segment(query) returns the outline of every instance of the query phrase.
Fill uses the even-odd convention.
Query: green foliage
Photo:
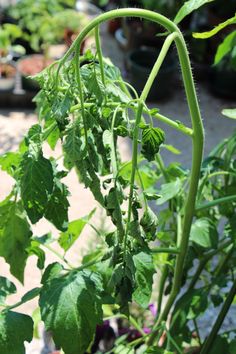
[[[16,278],[23,282],[23,277],[26,261],[28,257],[26,250],[30,243],[30,238],[32,234],[30,226],[28,222],[24,211],[20,203],[15,203],[8,201],[0,207],[0,256],[4,257],[6,261],[10,266],[11,272]]]
[[[223,29],[229,25],[234,24],[236,23],[236,15],[231,18],[221,23],[215,27],[211,31],[200,33],[194,33],[193,36],[195,38],[204,39],[209,38],[213,36]]]
[[[236,109],[224,109],[222,112],[223,115],[227,117],[232,119],[236,119]]]
[[[181,22],[185,17],[202,6],[215,0],[188,0],[190,1],[186,1],[180,9],[175,17],[174,22],[177,24]]]
[[[153,274],[154,276],[155,270],[153,264],[152,256],[147,253],[141,252],[133,256],[133,259],[135,267],[135,289],[133,295],[133,299],[144,308],[146,308],[149,304],[152,292]]]
[[[14,41],[22,36],[22,32],[19,26],[16,25],[11,23],[6,23],[1,26],[0,27],[0,40],[1,56],[5,56],[9,55],[10,51],[14,50],[15,52],[19,52],[20,54],[24,54],[25,52],[23,47],[19,45],[14,45]]]
[[[33,323],[32,319],[28,316],[16,312],[10,311],[0,313],[0,352],[3,353],[21,354],[25,354],[24,340],[29,342],[32,340],[33,332]]]
[[[95,211],[95,208],[90,214],[80,219],[72,221],[68,224],[68,227],[66,231],[60,234],[59,239],[59,243],[62,248],[66,251],[69,249],[78,238],[82,232],[84,228],[89,221],[93,215]]]
[[[8,12],[14,19],[18,21],[21,33],[18,37],[23,36],[23,38],[29,42],[31,47],[36,51],[43,50],[47,53],[48,45],[58,43],[64,38],[64,33],[67,29],[76,33],[80,32],[81,30],[88,22],[87,16],[74,10],[75,6],[75,0],[52,0],[49,2],[45,0],[40,0],[36,1],[32,0],[22,0],[13,6],[9,7]]]
[[[235,161],[236,145],[235,134],[215,148],[203,162],[199,179],[176,162],[166,166],[160,156],[160,147],[166,148],[175,154],[180,153],[173,146],[164,145],[165,133],[149,120],[159,109],[149,110],[145,103],[130,94],[120,72],[108,59],[102,58],[100,46],[95,56],[89,51],[82,56],[78,57],[78,43],[74,42],[70,53],[35,77],[41,88],[35,100],[40,123],[32,126],[16,153],[9,152],[0,157],[0,167],[13,178],[14,184],[11,193],[0,204],[0,255],[9,263],[12,274],[23,283],[25,266],[28,256],[36,255],[38,268],[43,271],[42,286],[26,293],[16,305],[8,306],[6,297],[16,291],[15,286],[0,276],[0,328],[0,352],[24,353],[24,341],[32,338],[32,322],[29,317],[11,312],[12,308],[38,297],[42,319],[47,330],[51,332],[56,343],[67,354],[82,354],[91,349],[98,324],[103,324],[103,308],[109,308],[109,317],[120,317],[119,322],[126,321],[126,326],[133,326],[138,334],[137,342],[131,341],[129,333],[115,343],[114,353],[166,353],[183,352],[193,344],[194,331],[190,325],[191,321],[195,323],[210,304],[216,305],[223,301],[225,294],[222,290],[233,279],[235,259],[234,247],[235,243],[236,176]],[[68,220],[69,191],[63,180],[73,168],[76,172],[79,180],[92,194],[109,221],[110,230],[99,229],[90,221],[96,209],[86,216],[72,221]],[[86,224],[96,230],[97,238],[88,253],[84,255],[81,265],[71,265],[64,256],[80,236]],[[40,237],[33,236],[31,226],[44,218],[51,222],[59,232],[58,238],[47,234]],[[62,146],[64,168],[59,170],[55,158],[43,156],[44,146],[48,143],[53,150],[58,142]],[[124,161],[119,152],[119,137],[126,137],[133,146],[132,161]],[[198,133],[180,124],[184,133],[188,132],[197,146],[194,156],[196,162],[195,171],[200,169],[201,151]],[[56,254],[65,267],[58,263],[50,264],[45,270],[45,248]],[[152,296],[158,304],[158,319],[150,318],[148,307]],[[180,14],[181,18],[204,3],[188,1]],[[156,268],[161,275],[158,281],[160,286],[158,290],[153,289],[153,278]],[[163,294],[170,294],[166,309],[160,313]],[[194,107],[195,95],[190,89],[191,85],[187,85],[187,94]],[[182,67],[185,79],[192,80],[190,71]],[[170,330],[166,329],[165,320],[173,309],[170,319]],[[140,103],[151,116],[140,115]],[[160,348],[152,341],[152,336],[163,342]],[[42,2],[54,15],[52,4]],[[57,251],[51,243],[56,241],[62,249]],[[151,329],[151,333],[143,333],[142,327]],[[78,198],[78,209],[84,201]],[[188,56],[182,47],[182,55]],[[25,0],[20,5],[30,4]],[[198,183],[197,196],[194,191]],[[171,126],[176,126],[167,119]]]
[[[1,304],[4,303],[7,296],[16,292],[16,288],[14,284],[11,281],[4,277],[0,276],[0,302]]]
[[[142,153],[147,160],[149,161],[153,161],[155,159],[155,155],[159,152],[160,146],[164,141],[165,139],[165,135],[163,131],[159,128],[149,127],[145,127],[142,131]]]
[[[58,263],[47,267],[42,280],[43,286],[40,296],[40,302],[41,315],[47,330],[52,331],[53,337],[57,345],[61,346],[66,353],[73,354],[84,353],[93,339],[95,330],[97,324],[101,323],[102,319],[102,305],[100,295],[102,288],[101,279],[98,275],[87,270],[81,271],[75,271],[66,275],[62,273],[62,268]]]
[[[192,225],[191,231],[190,234],[190,240],[201,246],[205,248],[216,248],[217,246],[218,240],[218,236],[216,228],[214,224],[210,219],[206,218],[202,217],[204,218],[197,219]]]

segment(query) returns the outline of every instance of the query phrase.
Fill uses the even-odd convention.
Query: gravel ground
[[[206,85],[199,83],[197,85],[201,110],[204,121],[206,135],[205,154],[207,154],[220,140],[229,136],[236,127],[235,121],[223,117],[221,114],[222,109],[236,106],[236,102],[227,101],[214,97],[210,94]],[[30,111],[19,112],[18,110],[13,111],[10,107],[6,110],[0,110],[0,153],[15,149],[29,127],[36,122],[36,117],[34,113]],[[69,213],[71,220],[87,214],[93,209],[95,203],[91,194],[78,184],[76,174],[72,173],[67,177],[66,182],[71,191],[70,203],[71,205]],[[169,100],[157,102],[154,106],[159,108],[162,114],[190,125],[190,121],[183,90],[178,83],[173,89],[173,95]],[[178,158],[186,167],[190,167],[191,163],[191,148],[189,139],[177,132],[160,124],[165,130],[167,138],[166,143],[174,145],[183,152]],[[110,56],[116,65],[124,72],[123,65],[124,54],[119,49],[113,38],[106,34],[105,28],[102,33],[104,52],[105,56]],[[40,273],[36,270],[35,260],[32,256],[27,263],[26,272],[26,279],[24,287],[15,281],[21,295],[26,290],[38,285]],[[88,243],[88,230],[87,230],[69,255],[71,262],[78,264],[82,254],[87,247],[92,243],[93,237]],[[0,171],[0,199],[2,200],[9,191],[13,181],[4,173]],[[203,318],[201,326],[202,334],[206,333],[210,323],[212,323],[216,314],[216,310],[210,309]],[[39,354],[42,346],[42,340],[35,340],[33,343],[27,346],[27,354]],[[50,229],[55,232],[49,223],[44,221],[38,223],[35,229],[36,233],[41,235]],[[235,312],[233,309],[225,322],[224,327],[228,329],[231,325],[235,326]],[[30,314],[35,306],[34,301],[18,309]],[[9,275],[8,266],[0,259],[1,274]],[[122,146],[123,153],[127,159],[130,155],[130,147],[124,143]],[[177,157],[166,152],[164,160],[168,163]],[[47,258],[47,262],[51,262],[55,260],[55,256],[51,255]],[[10,300],[13,304],[17,299],[14,295]],[[60,148],[57,146],[56,154],[60,155]],[[94,222],[100,223],[99,217]],[[50,154],[48,149],[45,154]]]

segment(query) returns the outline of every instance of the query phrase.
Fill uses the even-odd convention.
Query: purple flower
[[[157,309],[156,305],[152,304],[151,305],[150,303],[149,308],[154,318],[155,316],[156,318],[157,313]]]

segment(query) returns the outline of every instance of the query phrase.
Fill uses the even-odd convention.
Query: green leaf
[[[67,230],[68,226],[68,211],[69,203],[67,198],[69,194],[68,190],[66,185],[62,183],[61,182],[58,178],[55,178],[54,186],[52,194],[47,205],[47,207],[45,211],[45,215],[46,219],[50,221],[56,226],[58,230],[63,231]]]
[[[65,152],[69,158],[69,160],[73,163],[77,161],[82,160],[84,155],[82,152],[82,140],[80,136],[80,130],[79,125],[76,121],[67,131],[67,133],[64,144],[63,143],[63,148]]]
[[[140,225],[142,226],[148,240],[155,240],[156,236],[158,223],[158,219],[155,213],[149,208],[144,212],[144,213],[140,221]]]
[[[161,186],[159,193],[161,197],[157,200],[157,205],[161,205],[165,203],[167,201],[171,199],[177,195],[180,191],[182,186],[182,181],[178,178],[176,178],[175,181],[169,183],[163,184]]]
[[[58,141],[60,137],[60,131],[57,125],[55,125],[55,121],[54,119],[50,119],[45,122],[43,139],[45,139],[45,137],[47,141],[52,150],[54,150]],[[47,135],[47,138],[46,137]]]
[[[37,241],[36,240],[32,240],[30,245],[27,249],[28,254],[31,255],[36,255],[34,256],[38,257],[37,266],[39,269],[44,269],[45,259],[45,253],[40,247],[40,243]]]
[[[89,91],[90,92],[95,96],[99,103],[101,103],[103,100],[104,96],[105,88],[100,77],[96,71],[92,71],[94,72],[91,72],[90,76],[86,84]]]
[[[144,128],[142,131],[142,151],[141,151],[145,158],[149,161],[151,161],[155,159],[155,155],[159,152],[160,145],[164,142],[165,138],[165,134],[164,133],[160,128],[148,127],[149,128]]]
[[[143,252],[141,252],[133,256],[133,259],[135,267],[135,289],[133,293],[133,298],[138,304],[144,308],[148,306],[151,296],[152,292],[153,276],[155,272],[153,261],[151,254]]]
[[[231,354],[230,350],[229,352],[230,347],[229,342],[228,344],[227,338],[219,335],[217,336],[216,336],[212,345],[210,349],[209,354],[222,353]]]
[[[185,17],[205,4],[206,4],[211,2],[215,0],[188,0],[190,1],[186,1],[180,9],[175,17],[174,22],[177,24],[181,22]]]
[[[51,161],[43,157],[41,152],[37,158],[36,158],[29,154],[25,154],[21,163],[21,180],[20,178],[21,194],[22,200],[26,211],[32,223],[36,223],[39,219],[43,217],[49,198],[52,193],[53,187],[53,171]]]
[[[27,302],[33,299],[39,295],[41,290],[42,289],[37,287],[35,288],[34,288],[27,292],[21,299],[22,302]]]
[[[227,117],[229,118],[236,119],[236,108],[232,109],[226,109],[222,110],[222,114]]]
[[[204,218],[197,219],[192,225],[190,235],[190,240],[201,246],[205,248],[217,247],[218,240],[218,236],[217,232],[216,227],[210,219],[206,218],[202,217]]]
[[[233,31],[233,32],[226,36],[222,43],[218,46],[216,54],[214,60],[214,64],[217,65],[227,54],[231,52],[231,51],[236,45],[236,31]],[[236,114],[235,112],[235,116],[236,118]]]
[[[236,13],[235,16],[221,23],[215,27],[210,31],[205,32],[201,33],[193,33],[193,37],[195,38],[204,39],[209,38],[213,36],[223,29],[229,25],[234,24],[236,23]]]
[[[32,234],[30,226],[22,209],[19,203],[15,204],[11,202],[0,208],[0,219],[2,219],[2,225],[0,225],[0,256],[4,257],[6,261],[10,266],[11,273],[19,280],[23,282],[25,264],[28,256],[26,249],[30,244],[30,238]]]
[[[235,354],[236,352],[236,339],[235,339],[231,341],[229,345],[229,354]]]
[[[24,341],[31,342],[33,335],[33,321],[29,316],[11,311],[7,311],[9,312],[4,312],[0,313],[0,353],[5,354],[25,354]]]
[[[86,224],[87,224],[94,214],[96,209],[93,209],[89,214],[81,218],[82,219],[75,220],[69,223],[67,231],[64,232],[60,234],[59,239],[59,243],[62,248],[66,251],[71,247],[78,238],[82,232]]]
[[[16,288],[14,284],[8,279],[4,277],[0,276],[0,303],[2,304],[4,303],[6,298],[8,295],[16,293]]]
[[[171,330],[172,335],[176,336],[184,334],[186,324],[187,324],[188,320],[194,319],[198,317],[206,311],[208,304],[208,292],[202,288],[190,290],[182,295],[176,303],[174,308],[172,321]]]
[[[68,354],[83,354],[91,343],[94,337],[97,324],[101,323],[102,319],[102,305],[100,295],[102,288],[100,277],[98,275],[87,270],[76,272],[72,272],[65,276],[56,271],[52,277],[53,267],[50,270],[50,278],[43,280],[43,286],[40,297],[40,305],[42,320],[44,321],[46,329],[52,332],[53,338],[56,344],[61,347]]]
[[[130,102],[130,98],[128,97],[126,93],[124,93],[120,87],[110,82],[106,84],[106,92],[111,95],[115,97],[114,101],[116,100],[121,103],[128,103]]]
[[[17,152],[8,152],[1,156],[0,157],[0,166],[2,170],[7,172],[10,176],[14,177],[15,172],[19,165],[21,155]]]

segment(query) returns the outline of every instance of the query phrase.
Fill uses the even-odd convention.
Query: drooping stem
[[[58,66],[57,73],[58,75],[62,66],[74,51],[78,52],[77,48],[92,29],[101,23],[112,18],[132,16],[133,17],[140,17],[160,24],[169,32],[173,34],[179,57],[183,80],[189,108],[192,123],[193,133],[186,135],[191,135],[193,144],[192,157],[192,167],[191,171],[189,191],[184,210],[183,229],[179,255],[177,255],[172,290],[166,305],[159,319],[160,322],[165,321],[180,289],[185,259],[188,247],[190,229],[194,213],[196,194],[198,186],[202,157],[204,138],[203,127],[193,80],[187,48],[182,35],[177,26],[171,21],[159,14],[151,11],[140,9],[120,9],[108,12],[101,15],[96,18],[81,32],[68,51],[60,61]],[[143,103],[146,99],[148,91],[152,84],[152,74],[154,79],[156,75],[155,70],[159,67],[156,63],[146,84],[137,109],[135,134],[137,140],[138,132],[138,127],[137,123],[141,118],[143,110]],[[133,170],[130,182],[134,181],[135,171],[137,160],[137,154],[136,154],[138,142],[134,140],[133,151]],[[157,332],[155,330],[147,343],[151,345],[155,339]],[[130,195],[132,196],[133,188],[131,183]],[[132,201],[132,198],[129,198],[129,205]],[[130,213],[129,219],[132,213],[129,207]],[[154,326],[157,327],[158,323]]]
[[[214,342],[216,336],[228,312],[231,305],[236,294],[236,278],[227,296],[225,301],[219,314],[217,318],[210,334],[205,341],[201,351],[200,354],[205,354],[209,353],[210,349],[212,346]]]
[[[184,215],[182,233],[180,248],[180,252],[177,256],[175,266],[173,284],[171,292],[165,307],[157,322],[159,324],[163,321],[165,321],[178,294],[181,286],[184,264],[188,247],[190,230],[195,209],[195,203],[200,173],[203,150],[204,138],[204,134],[200,112],[195,89],[188,55],[186,45],[181,34],[176,38],[176,43],[179,55],[182,73],[186,94],[192,122],[193,129],[194,133],[192,137],[193,141],[192,162],[189,191],[184,210]],[[148,341],[148,345],[152,345],[155,340],[158,332],[154,330]]]
[[[85,140],[87,148],[88,148],[88,137],[87,128],[87,124],[85,116],[84,97],[83,92],[82,81],[80,71],[80,43],[76,49],[76,51],[75,56],[76,54],[75,61],[75,69],[76,77],[78,85],[79,92],[79,96],[81,108],[81,112],[83,123],[85,135]]]
[[[138,143],[139,125],[141,121],[143,111],[143,107],[148,95],[154,81],[167,54],[170,47],[172,43],[178,35],[175,31],[167,37],[160,52],[146,83],[140,97],[137,110],[135,124],[133,136],[132,161],[132,166],[130,182],[130,187],[128,207],[127,226],[125,235],[124,240],[124,258],[126,254],[128,232],[129,230],[129,226],[131,219],[132,202],[133,196],[135,176],[137,165],[138,147]]]
[[[99,27],[98,25],[95,29],[95,37],[97,53],[98,55],[99,65],[101,73],[101,77],[103,85],[105,86],[105,75],[104,68],[103,57],[101,48],[99,32]]]

